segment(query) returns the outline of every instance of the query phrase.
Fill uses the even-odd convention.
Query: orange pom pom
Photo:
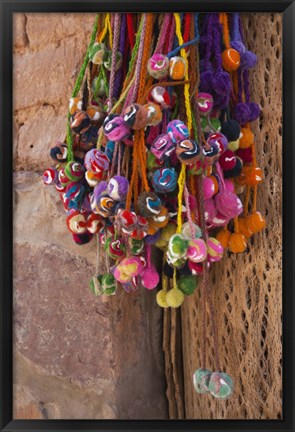
[[[255,186],[263,181],[263,173],[261,168],[257,167],[249,166],[247,166],[243,168],[246,178],[246,184],[250,186]]]
[[[238,51],[232,48],[231,48],[224,50],[222,53],[222,65],[223,67],[226,71],[231,72],[237,70],[240,65],[240,55]]]
[[[241,131],[241,135],[242,135],[239,142],[239,148],[244,149],[250,147],[254,142],[254,135],[252,131],[248,128],[242,128]]]
[[[174,80],[181,80],[184,78],[187,71],[188,64],[186,60],[184,58],[177,56],[170,58],[169,67],[169,73],[170,77]]]
[[[245,251],[247,247],[246,239],[242,233],[234,233],[230,236],[229,243],[229,250],[233,253],[241,253]]]
[[[229,244],[229,240],[231,236],[231,232],[227,230],[223,229],[217,233],[216,238],[221,244],[225,249],[228,248]]]
[[[245,167],[243,167],[242,170],[241,174],[237,177],[234,180],[237,185],[241,186],[245,186],[247,181],[247,179],[245,171]]]
[[[238,219],[238,226],[239,232],[241,232],[244,236],[245,238],[249,238],[251,237],[253,233],[249,230],[247,222],[247,219],[242,217]]]
[[[262,230],[266,227],[266,221],[262,214],[259,212],[254,212],[254,213],[247,217],[247,225],[248,229],[254,233],[256,233]]]

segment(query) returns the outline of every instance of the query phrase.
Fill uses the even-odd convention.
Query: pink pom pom
[[[203,181],[203,188],[204,200],[207,200],[213,197],[215,190],[215,185],[213,180],[211,179],[213,178],[205,177]]]
[[[230,192],[234,193],[235,189],[235,187],[233,181],[229,179],[225,179],[224,182],[226,190],[228,190]]]
[[[160,279],[158,273],[154,267],[149,267],[151,268],[146,268],[142,274],[141,277],[142,286],[149,290],[155,289],[158,284]]]

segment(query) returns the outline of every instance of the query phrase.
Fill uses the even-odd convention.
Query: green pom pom
[[[212,132],[212,128],[213,129],[218,132],[220,132],[221,128],[221,124],[218,118],[210,118],[210,124],[207,117],[202,117],[201,120],[201,127],[203,132],[207,132],[208,133]]]
[[[92,293],[97,296],[103,294],[101,287],[101,282],[102,276],[100,275],[95,275],[97,276],[93,276],[90,281],[89,286]]]
[[[193,294],[197,286],[198,281],[196,277],[194,276],[188,276],[182,275],[177,282],[177,288],[182,291],[185,295],[189,295]]]
[[[181,234],[174,234],[170,239],[168,246],[168,248],[169,254],[171,258],[177,258],[177,259],[185,257],[189,244],[188,240],[184,238]]]
[[[197,393],[209,393],[209,383],[212,373],[210,370],[198,368],[194,373],[193,378],[194,387]]]
[[[89,58],[93,63],[97,65],[101,65],[103,63],[106,56],[106,52],[107,52],[106,46],[102,43],[98,43],[96,42],[90,47],[89,54]]]
[[[139,239],[136,239],[132,237],[129,237],[128,242],[129,242],[130,250],[131,254],[134,255],[138,255],[143,251],[144,247],[144,241]]]
[[[107,51],[104,60],[104,65],[107,70],[111,70],[112,64],[112,51]],[[116,71],[121,67],[122,63],[122,54],[118,51],[115,56],[116,67]]]
[[[115,279],[113,275],[108,273],[102,276],[101,285],[101,287],[102,293],[109,296],[110,295],[114,295],[116,292],[117,288],[117,284]]]
[[[212,395],[217,398],[224,399],[231,395],[233,391],[233,385],[234,387],[233,381],[229,375],[225,373],[221,372],[214,372],[211,376],[209,383],[209,390]]]

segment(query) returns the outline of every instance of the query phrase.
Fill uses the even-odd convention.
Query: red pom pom
[[[220,155],[219,160],[220,165],[223,170],[226,171],[230,170],[234,168],[236,164],[236,158],[234,152],[230,150],[226,150],[223,154]]]

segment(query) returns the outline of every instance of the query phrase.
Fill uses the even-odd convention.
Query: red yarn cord
[[[135,32],[133,20],[133,14],[131,13],[127,13],[127,26],[129,42],[131,47],[131,51],[133,49],[135,42]]]
[[[188,42],[190,34],[191,16],[191,14],[189,13],[185,13],[184,23],[184,27],[183,38],[184,43]],[[186,50],[187,51],[189,47],[187,47]]]

